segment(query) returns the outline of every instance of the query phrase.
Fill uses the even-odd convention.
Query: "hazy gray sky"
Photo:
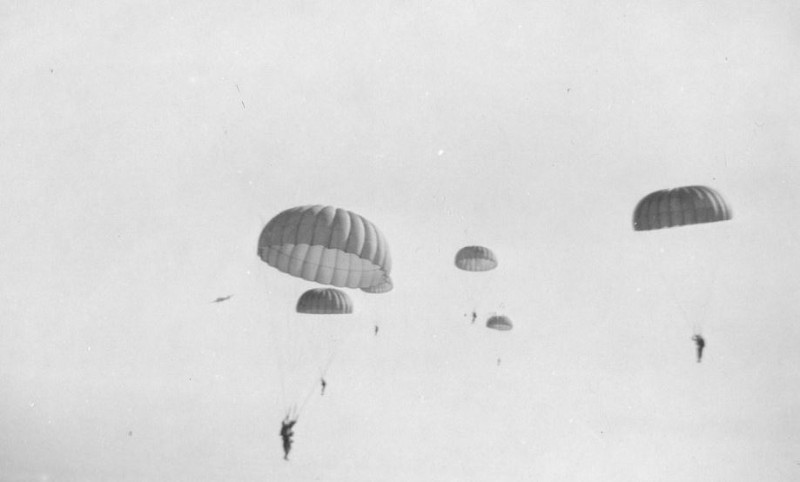
[[[0,206],[0,396],[0,481],[106,481],[226,480],[431,481],[543,480],[614,481],[796,480],[800,475],[800,372],[798,195],[800,140],[800,11],[793,1],[524,2],[496,1],[457,2],[204,2],[21,2],[0,6],[0,107]],[[256,257],[256,239],[265,222],[285,208],[307,204],[335,205],[357,212],[377,224],[391,243],[395,290],[386,296],[350,291],[358,313],[346,318],[324,397],[313,397],[299,420],[291,463],[283,461],[278,431],[288,394],[315,382],[292,376],[317,363],[292,325],[296,298],[314,285],[271,269]],[[660,232],[634,233],[630,220],[637,201],[652,190],[693,184],[711,185],[725,196],[735,212],[731,222]],[[476,277],[454,269],[453,255],[468,243],[490,246],[501,260],[497,270]],[[475,302],[485,317],[495,311],[513,318],[515,330],[500,334],[470,323],[464,315]],[[690,336],[698,324],[709,342],[703,364],[696,364]],[[233,293],[225,304],[209,301]]]

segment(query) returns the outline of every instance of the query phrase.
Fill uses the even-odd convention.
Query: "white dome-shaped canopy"
[[[375,225],[361,216],[346,210],[329,206],[314,205],[292,208],[277,214],[263,229],[258,242],[258,256],[266,263],[285,273],[311,281],[340,287],[359,288],[369,288],[383,283],[391,270],[391,259],[387,242]]]

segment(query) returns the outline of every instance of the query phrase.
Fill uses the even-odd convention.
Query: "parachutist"
[[[501,364],[501,360],[499,357],[497,360],[497,365],[499,366]]]
[[[322,378],[320,379],[321,383],[321,396],[324,396],[325,389],[327,384],[324,378]]]
[[[285,418],[282,422],[282,426],[280,431],[280,435],[283,441],[284,459],[288,461],[288,455],[291,449],[291,446],[293,442],[292,438],[294,434],[293,427],[296,423],[298,419],[291,419],[288,413]]]
[[[476,311],[473,311],[472,314],[472,319],[471,323],[474,324],[476,320],[477,316],[477,315]]]
[[[703,350],[705,346],[705,341],[703,337],[699,334],[695,334],[692,338],[696,345],[697,353],[697,362],[700,363],[701,361]]]
[[[379,326],[377,325],[375,325],[374,330],[374,335],[377,336],[379,330]]]

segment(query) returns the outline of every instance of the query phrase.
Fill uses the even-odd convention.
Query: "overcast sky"
[[[600,481],[797,480],[800,475],[800,327],[800,222],[795,215],[800,197],[800,11],[793,1],[524,2],[475,0],[446,2],[364,1],[168,2],[13,2],[0,6],[0,163],[0,296],[0,481],[411,481]],[[269,219],[286,208],[310,204],[334,205],[359,213],[380,227],[392,247],[394,291],[381,296],[349,290],[357,313],[339,319],[325,397],[313,394],[299,419],[290,463],[283,460],[278,430],[287,404],[314,385],[320,356],[293,305],[304,290],[320,286],[276,271],[256,257],[257,235]],[[730,222],[644,233],[631,230],[635,203],[653,190],[695,184],[711,186],[724,195],[735,215]],[[479,274],[460,272],[452,265],[456,250],[471,243],[491,247],[501,262],[495,271]],[[510,316],[515,330],[499,334],[481,325],[493,312]],[[690,336],[699,328],[709,344],[699,365]],[[475,307],[482,318],[473,326],[465,314]]]

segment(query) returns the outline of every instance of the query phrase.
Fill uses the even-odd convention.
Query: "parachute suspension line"
[[[324,378],[337,355],[339,350],[338,349],[338,345],[334,346],[328,358],[322,366],[321,371],[321,377]]]
[[[680,302],[670,286],[660,266],[658,270],[658,272],[665,290],[669,295],[674,305],[678,307],[684,319],[687,323],[691,322],[689,315],[684,306]],[[693,323],[696,324],[696,322]]]
[[[681,303],[677,296],[670,285],[665,273],[665,269],[663,265],[664,261],[662,260],[656,263],[656,270],[658,273],[664,289],[668,294],[672,302],[672,304],[678,308],[686,324],[691,322],[689,314],[685,307]],[[663,248],[660,248],[659,243],[655,240],[651,239],[649,244],[651,252],[652,250],[659,251],[663,254]]]
[[[714,294],[715,290],[710,288],[708,290],[708,299],[698,305],[702,308],[695,310],[695,319],[692,318],[686,308],[681,302],[666,278],[663,267],[659,265],[656,271],[658,272],[665,290],[669,295],[672,302],[680,311],[686,323],[692,323],[693,334],[702,334],[702,324],[696,318],[704,319],[707,313],[707,309]],[[711,278],[708,284],[713,285],[716,281],[717,273],[716,266],[711,266],[713,267],[709,270]]]
[[[289,363],[287,351],[288,349],[287,344],[291,338],[289,330],[291,330],[291,323],[287,316],[284,320],[285,326],[283,332],[287,338],[283,340],[279,340],[279,342],[282,346],[278,349],[279,363],[279,368],[281,380],[282,396],[282,405],[287,406],[290,402],[287,390],[287,380],[289,367]],[[292,410],[296,409],[296,406],[290,406],[290,415]]]
[[[708,307],[712,304],[715,292],[714,285],[716,283],[717,271],[717,264],[712,262],[710,269],[710,279],[709,283],[708,296],[704,303],[701,304],[701,308],[699,311],[699,315],[703,320],[708,316]],[[695,323],[694,330],[696,334],[702,335],[702,327],[699,323]]]
[[[319,389],[320,383],[320,379],[311,380],[307,388],[302,396],[302,401],[299,408],[295,408],[298,415],[303,411],[310,401],[312,397]],[[320,373],[322,373],[321,378],[324,378],[324,371],[321,370]],[[296,403],[294,407],[297,407]]]
[[[305,395],[303,400],[297,412],[297,416],[302,413],[304,409],[310,400],[313,394],[317,391],[318,387],[319,380],[313,380],[313,382],[310,386]]]
[[[341,339],[337,338],[332,340],[328,340],[328,344],[330,348],[330,353],[324,358],[318,361],[318,369],[319,377],[308,382],[308,389],[293,394],[297,397],[301,397],[303,400],[295,399],[293,406],[297,416],[303,412],[315,393],[320,389],[320,385],[321,379],[325,378],[329,369],[332,365],[338,355],[340,346],[344,341]],[[310,352],[318,348],[310,341],[304,345],[304,352]],[[282,384],[285,384],[286,374],[282,372]],[[285,395],[284,406],[288,403],[288,394]],[[290,337],[295,339],[299,337],[293,333]],[[293,325],[288,319],[287,320],[287,325]],[[298,400],[300,404],[298,408]]]
[[[286,409],[286,412],[285,417],[289,419],[290,420],[297,420],[299,417],[299,411],[298,411],[296,403],[291,405]]]
[[[313,396],[318,390],[321,379],[324,379],[338,352],[338,343],[331,349],[331,353],[323,364],[319,367],[320,379],[312,380],[298,411],[298,416],[301,411],[302,412]]]
[[[267,318],[265,323],[269,328],[267,332],[268,338],[266,342],[272,349],[273,352],[271,362],[276,364],[279,373],[280,381],[280,392],[278,403],[289,415],[293,410],[287,386],[287,373],[290,363],[288,359],[288,354],[290,350],[287,346],[291,337],[289,331],[291,328],[291,324],[288,318],[284,316],[283,323],[286,326],[281,327],[281,323]],[[269,308],[265,311],[269,314]]]
[[[285,376],[282,368],[280,368],[281,374],[281,404],[282,406],[286,406],[288,401],[287,393],[286,391],[286,387]]]
[[[297,338],[295,327],[288,315],[283,321],[284,326],[281,332],[282,336],[275,337],[279,345],[276,350],[278,357],[278,366],[280,374],[281,386],[281,405],[287,408],[288,413],[297,413],[297,403],[287,387],[287,380],[291,375],[291,366],[297,361],[290,358],[296,350],[297,346],[291,346]]]

